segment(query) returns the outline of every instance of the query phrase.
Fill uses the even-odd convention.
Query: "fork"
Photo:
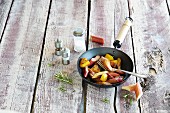
[[[113,70],[111,71],[114,71],[119,70],[128,74],[134,75],[134,76],[142,78],[147,78],[148,76],[143,74],[139,74],[137,73],[131,72],[124,70],[120,69],[112,68]],[[108,70],[102,63],[99,59],[97,62],[97,63],[99,66],[105,70]]]

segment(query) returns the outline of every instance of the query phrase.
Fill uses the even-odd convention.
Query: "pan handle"
[[[120,30],[116,39],[113,44],[115,48],[120,48],[123,41],[126,36],[129,29],[132,24],[133,20],[131,17],[127,17],[125,20],[125,21]]]

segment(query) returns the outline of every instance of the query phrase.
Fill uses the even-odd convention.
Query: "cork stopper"
[[[77,28],[73,31],[73,35],[76,36],[82,36],[84,34],[84,30],[81,28]]]

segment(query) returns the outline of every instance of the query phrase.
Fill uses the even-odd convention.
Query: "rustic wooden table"
[[[170,37],[170,0],[0,0],[0,69],[0,109],[4,113],[6,112],[2,110],[10,110],[25,113],[170,113],[170,67]],[[113,47],[113,43],[124,21],[126,16],[130,16],[134,19],[133,24],[124,41],[120,50],[128,54],[133,59],[134,67],[134,72],[143,73],[148,74],[152,70],[156,70],[157,74],[146,80],[140,79],[132,76],[121,86],[107,89],[103,88],[98,88],[84,83],[78,73],[76,66],[77,59],[82,53],[75,52],[73,49],[73,30],[78,27],[80,27],[86,30],[85,37],[88,42],[89,35],[94,35],[104,37],[106,43],[102,46],[111,47]],[[130,105],[123,96],[127,93],[120,88],[123,86],[133,84],[138,81],[145,84],[143,87],[143,95],[138,102],[133,101]],[[70,65],[63,65],[61,61],[61,56],[54,55],[55,47],[54,42],[58,39],[63,40],[63,47],[68,47],[71,51]],[[68,73],[69,76],[73,78],[73,85],[63,84],[54,78],[54,75],[60,71],[64,71]],[[102,45],[89,41],[88,45],[88,49],[101,46]],[[60,91],[61,87],[65,88],[66,91]],[[55,66],[49,66],[49,64],[54,63],[55,61]],[[104,102],[103,99],[109,100]]]

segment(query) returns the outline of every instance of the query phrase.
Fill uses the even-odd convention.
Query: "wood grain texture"
[[[128,9],[128,5],[127,1],[104,1],[100,0],[102,1],[92,1],[91,5],[90,24],[90,35],[94,35],[105,38],[105,42],[104,46],[109,47],[113,47],[113,42],[115,39],[125,19],[129,14]],[[137,109],[138,111],[137,104],[133,105],[136,106],[129,110],[124,108],[125,103],[123,102],[125,101],[122,96],[124,92],[122,92],[121,87],[122,86],[118,87],[118,88],[117,92],[116,93],[115,90],[115,88],[107,89],[102,89],[104,88],[99,89],[89,85],[88,87],[87,98],[87,106],[86,108],[88,113],[104,113],[121,112],[127,111],[132,112],[136,112]],[[132,59],[133,57],[132,44],[130,33],[129,33],[124,41],[121,49],[122,51],[127,53]],[[130,77],[130,79],[124,84],[130,84],[135,83],[135,77]],[[89,48],[100,47],[101,45],[94,43],[90,42],[89,47]],[[107,103],[103,103],[101,100],[104,98],[108,98],[110,102],[109,104]],[[114,100],[115,93],[117,94],[117,96],[116,100]]]
[[[2,36],[3,30],[5,26],[6,20],[7,22],[8,13],[10,9],[11,3],[12,5],[12,0],[0,0],[0,18],[1,16],[0,23],[0,36]]]
[[[81,53],[78,53],[73,50],[73,30],[78,27],[80,27],[84,29],[86,29],[87,17],[87,6],[88,2],[84,0],[72,0],[74,1],[66,0],[53,0],[52,3],[48,25],[47,30],[44,49],[43,53],[42,64],[39,77],[35,100],[34,105],[34,112],[37,113],[76,113],[83,112],[82,110],[81,112],[82,90],[82,80],[77,70],[77,60]],[[62,58],[61,56],[53,55],[53,54],[55,50],[55,46],[54,44],[57,39],[60,39],[63,43],[63,47],[65,47],[69,48],[71,52],[70,63],[69,65],[63,65],[62,62]],[[64,84],[54,78],[55,74],[60,72],[61,71],[67,72],[68,76],[72,78],[73,80],[73,85],[65,84],[67,83]],[[55,62],[55,65],[51,67],[48,66],[48,64],[54,62]],[[64,86],[65,92],[60,91],[59,88],[61,87]]]
[[[104,37],[106,42],[104,46],[110,47],[114,47],[112,45],[125,19],[129,14],[128,7],[128,2],[126,1],[109,1],[105,2],[101,1],[92,1],[91,21],[90,28],[91,26],[90,34],[99,36]],[[139,112],[139,110],[137,102],[133,101],[133,106],[131,106],[127,103],[123,97],[125,94],[130,93],[125,91],[121,90],[122,85],[118,87],[117,88],[117,92],[115,92],[114,88],[108,89],[101,89],[95,88],[91,86],[88,87],[87,98],[87,112],[98,112],[103,113],[108,112],[108,113],[116,111],[117,112],[123,112],[121,113],[127,112],[132,113],[130,112],[135,112],[135,113]],[[133,59],[133,51],[130,30],[124,41],[121,48],[119,49],[126,53]],[[134,84],[136,81],[136,77],[131,76],[128,80],[128,81],[123,84],[124,85]],[[102,98],[106,98],[105,97],[109,98],[110,102],[110,104],[103,103],[101,102]],[[89,43],[90,48],[99,47],[100,45],[93,43]],[[117,93],[116,100],[114,100],[115,93],[116,93]],[[114,104],[115,106],[116,109],[114,109]],[[103,108],[104,105],[104,110]]]
[[[120,113],[139,113],[138,103],[135,100],[134,94],[127,91],[121,89],[123,85],[124,86],[125,86],[137,83],[136,82],[136,77],[135,77],[131,75],[130,77],[125,83],[118,87],[117,88],[116,104],[115,104],[117,112]],[[115,12],[114,10],[115,16],[115,39],[120,29],[124,22],[126,17],[134,15],[133,14],[133,9],[131,5],[130,1],[116,0],[115,5]],[[126,53],[132,60],[134,65],[133,70],[135,73],[135,66],[133,54],[133,47],[132,43],[131,30],[129,30],[127,36],[126,34],[125,40],[124,40],[120,49],[122,51]],[[132,105],[130,105],[129,101],[128,101],[123,97],[128,94],[132,94],[134,99],[132,103]]]
[[[40,57],[44,35],[45,26],[48,10],[49,1],[39,0],[28,0],[30,1],[16,0],[18,1],[14,1],[9,17],[5,32],[4,31],[3,39],[0,46],[0,102],[0,108],[2,109],[6,109],[26,113],[30,112],[33,96],[33,95],[36,79]]]
[[[166,0],[166,2],[169,14],[170,16],[170,1],[168,0]]]
[[[108,47],[112,46],[112,44],[114,40],[113,38],[114,34],[114,10],[115,2],[111,0],[104,1],[102,0],[92,0],[91,3],[90,23],[89,28],[89,35],[93,35],[97,36],[102,37],[105,39],[105,43],[104,46]],[[93,86],[89,85],[88,84],[87,93],[87,94],[86,113],[113,113],[114,111],[114,105],[113,107],[114,98],[115,88],[111,88],[107,89],[103,88],[97,88]],[[89,49],[102,46],[96,43],[89,42]],[[106,98],[109,100],[109,103],[102,102],[102,101],[105,97]]]
[[[4,112],[9,110],[18,112],[27,113],[31,112],[34,113],[113,113],[170,113],[170,84],[169,80],[170,66],[170,45],[169,47],[170,39],[170,14],[169,10],[170,2],[169,0],[27,0],[0,0],[0,35],[2,39],[0,46],[0,111]],[[120,50],[128,54],[133,61],[134,65],[134,72],[143,73],[148,74],[151,68],[156,70],[157,74],[145,80],[144,94],[139,101],[139,103],[134,100],[131,106],[123,96],[129,92],[121,89],[122,86],[133,84],[137,81],[142,83],[144,80],[132,76],[122,85],[118,87],[106,89],[104,88],[97,88],[88,84],[87,91],[83,91],[82,80],[77,71],[77,60],[81,53],[78,53],[73,50],[73,30],[78,27],[80,27],[86,30],[89,26],[89,35],[96,35],[105,39],[104,47],[113,47],[113,43],[123,23],[126,16],[130,15],[134,20],[131,33],[129,30]],[[70,65],[62,65],[62,57],[54,54],[55,47],[54,42],[58,39],[56,38],[63,40],[63,46],[69,48],[71,51]],[[62,83],[55,79],[54,75],[60,71],[67,72],[69,77],[73,78],[73,84],[71,85]],[[90,41],[88,45],[89,49],[103,46]],[[88,22],[88,1],[91,3],[89,8],[91,8],[89,25]],[[161,57],[152,64],[151,60],[155,60],[156,56],[160,56]],[[109,99],[109,104],[101,101],[105,98]],[[65,92],[63,92],[58,89],[64,86]],[[54,66],[48,66],[54,62]],[[134,93],[130,93],[135,98]]]
[[[137,68],[137,72],[142,73],[148,73],[149,71],[149,66],[145,67],[146,59],[145,53],[152,52],[154,52],[155,48],[159,49],[161,54],[162,54],[163,60],[163,70],[158,70],[156,75],[152,78],[152,82],[149,83],[149,88],[145,91],[143,96],[142,97],[140,102],[141,104],[141,109],[142,113],[169,113],[170,111],[170,95],[169,97],[170,92],[169,88],[170,84],[169,80],[170,76],[169,77],[170,69],[168,68],[170,65],[169,53],[170,33],[170,20],[168,12],[167,5],[165,0],[152,0],[144,1],[138,0],[134,0],[132,1],[134,12],[134,18],[133,33],[134,43],[135,53]]]

